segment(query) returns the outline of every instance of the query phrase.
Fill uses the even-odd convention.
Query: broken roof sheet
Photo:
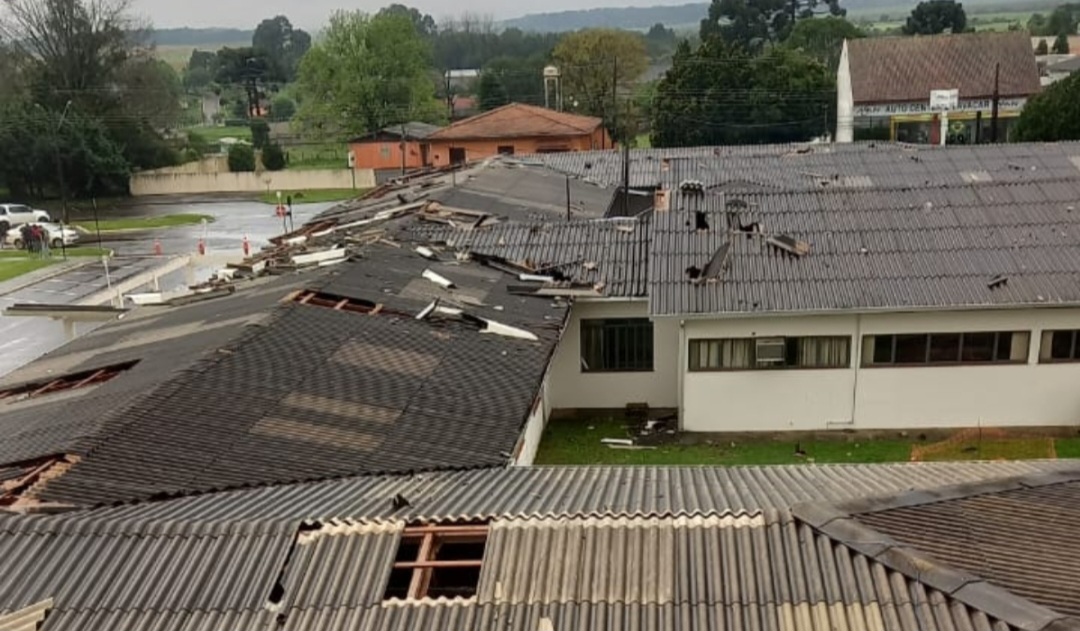
[[[630,151],[630,186],[634,188],[674,187],[687,178],[699,180],[716,192],[806,191],[827,188],[872,188],[933,187],[979,181],[1003,182],[1030,182],[1080,176],[1080,142],[1044,143],[1018,143],[991,145],[916,146],[885,142],[862,142],[845,144],[774,145],[636,149]],[[617,151],[591,151],[546,154],[517,158],[521,162],[545,165],[554,170],[610,186],[620,186],[623,179],[622,153]]]
[[[647,221],[632,219],[594,220],[527,225],[503,224],[475,229],[441,230],[430,234],[433,243],[443,245],[452,252],[496,257],[528,267],[538,274],[561,274],[574,281],[596,287],[602,295],[612,297],[641,297],[647,294],[647,266],[641,264],[647,257],[649,238],[649,226]]]
[[[468,263],[432,263],[407,250],[380,245],[372,258],[345,264],[308,288],[373,307],[374,315],[305,304],[276,304],[288,293],[280,289],[270,296],[272,317],[236,338],[222,338],[186,369],[160,367],[143,373],[141,364],[100,387],[103,394],[136,387],[140,392],[108,411],[105,422],[89,437],[82,461],[34,493],[43,502],[90,505],[248,485],[367,473],[506,465],[539,389],[567,310],[544,299],[508,295],[509,275]],[[441,316],[422,322],[414,317],[437,297],[446,306],[535,335],[536,342],[481,332],[475,324]],[[154,347],[135,346],[101,352],[102,361],[157,352],[164,363],[171,355]],[[429,269],[456,283],[446,291],[422,276]],[[82,418],[77,397],[70,400],[74,424]],[[187,347],[188,337],[178,334],[169,347]],[[87,406],[86,414],[101,414],[108,408],[104,399],[101,407]],[[67,450],[69,438],[46,451]],[[198,331],[200,320],[183,324]],[[89,338],[81,347],[97,348]]]
[[[823,312],[848,309],[963,308],[1080,304],[1080,178],[1011,184],[974,184],[925,189],[861,190],[716,195],[691,191],[672,191],[671,211],[654,213],[650,265],[650,311],[656,315],[724,313]],[[726,243],[723,265],[712,278],[695,278],[690,269],[704,270]],[[800,253],[782,245],[785,240],[800,244]],[[709,227],[698,231],[698,216]]]
[[[148,307],[128,314],[123,320],[109,324],[79,338],[4,378],[0,387],[9,388],[25,382],[42,382],[60,376],[138,360],[136,368],[103,384],[14,402],[0,402],[0,431],[5,437],[0,443],[0,463],[10,464],[65,453],[84,454],[94,447],[101,436],[124,425],[127,420],[120,412],[149,389],[181,372],[206,353],[223,346],[242,333],[245,327],[259,321],[286,291],[306,281],[302,276],[261,280],[240,294],[180,307]]]
[[[88,512],[29,517],[0,516],[0,553],[9,571],[0,574],[0,615],[53,597],[52,610],[41,631],[179,629],[185,625],[214,624],[249,629],[287,628],[296,630],[413,628],[452,629],[537,629],[541,617],[562,624],[551,629],[620,629],[632,623],[659,630],[732,628],[766,631],[817,631],[822,623],[836,629],[1034,631],[1023,619],[995,618],[858,551],[777,509],[808,498],[851,498],[874,492],[937,488],[944,479],[978,481],[1024,471],[1062,470],[1062,461],[1019,463],[965,463],[731,468],[691,467],[525,468],[346,480],[242,491]],[[457,513],[484,505],[543,506],[545,515],[494,516],[475,599],[384,603],[382,597],[403,526],[416,512],[385,513],[392,497],[403,493],[423,507],[418,478],[431,491],[455,502]],[[326,485],[365,484],[381,490],[381,502],[369,505],[366,493],[341,493],[334,504]],[[276,515],[254,516],[240,496],[263,496],[259,504]],[[683,502],[691,513],[663,512],[672,503]],[[301,491],[290,498],[266,496],[287,489]],[[196,506],[212,499],[219,507],[205,512]]]

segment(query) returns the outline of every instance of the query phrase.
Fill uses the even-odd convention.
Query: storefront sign
[[[929,101],[921,102],[883,104],[855,105],[854,112],[855,117],[876,117],[902,115],[917,115],[935,113]],[[955,112],[962,112],[991,111],[993,106],[992,98],[984,99],[960,99],[957,108],[949,110]],[[1021,110],[1026,103],[1027,98],[1005,98],[999,100],[999,111],[1012,111]]]

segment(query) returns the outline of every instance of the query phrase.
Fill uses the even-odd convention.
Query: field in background
[[[226,42],[222,43],[199,45],[159,45],[155,47],[155,56],[167,63],[179,72],[186,68],[187,62],[190,60],[191,54],[195,49],[211,52],[215,52],[220,49],[226,47],[239,47],[250,46],[250,42]]]

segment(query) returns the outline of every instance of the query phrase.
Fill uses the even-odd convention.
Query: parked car
[[[0,204],[0,221],[6,221],[12,227],[35,222],[51,222],[52,220],[46,211],[34,209],[28,206],[20,204]]]
[[[28,225],[37,225],[42,227],[48,236],[48,240],[50,247],[56,249],[61,248],[62,245],[69,246],[76,244],[79,239],[79,233],[72,228],[49,222],[35,222]],[[7,232],[6,243],[20,249],[25,247],[22,234],[22,226],[12,228]]]

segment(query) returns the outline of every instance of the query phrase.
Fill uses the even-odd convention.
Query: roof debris
[[[786,235],[777,235],[775,236],[769,236],[766,240],[769,244],[787,253],[800,257],[807,255],[810,250],[810,245],[807,243]]]
[[[455,284],[450,280],[429,269],[425,269],[422,275],[424,278],[436,284],[445,289],[451,289],[455,287]]]

